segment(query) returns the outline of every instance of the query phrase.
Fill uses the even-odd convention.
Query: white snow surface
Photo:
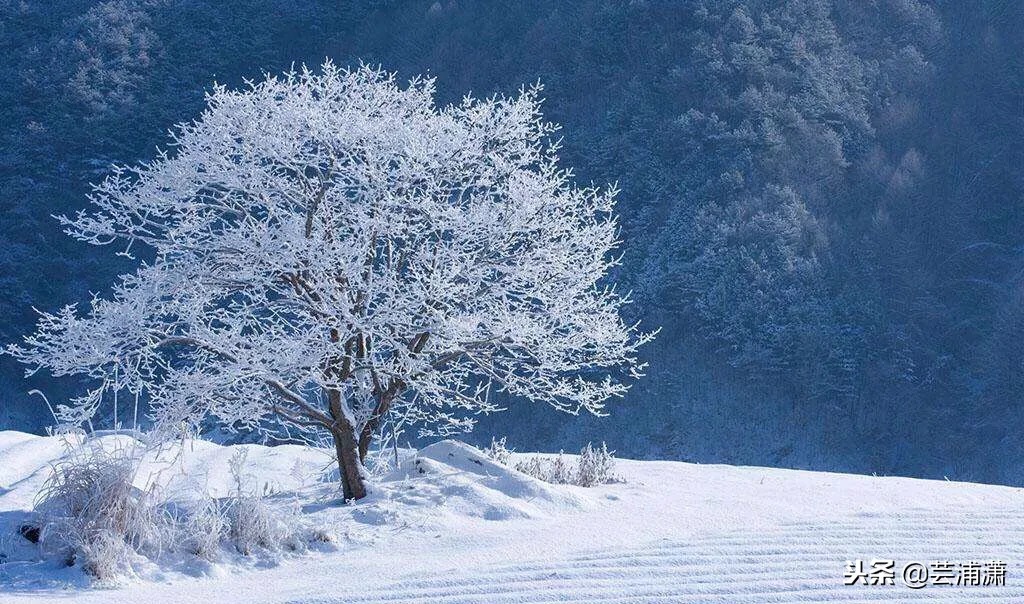
[[[476,449],[451,440],[428,446],[374,481],[370,497],[354,505],[340,503],[336,487],[323,479],[332,473],[330,452],[301,447],[248,445],[248,472],[272,494],[271,503],[297,509],[302,521],[336,536],[335,544],[299,553],[249,557],[227,556],[218,563],[193,566],[156,563],[138,568],[138,575],[116,586],[90,584],[80,569],[62,567],[17,534],[54,462],[77,443],[13,432],[0,432],[0,602],[131,603],[153,604],[240,603],[339,604],[353,602],[742,602],[869,601],[1024,602],[1024,490],[1003,486],[688,463],[619,460],[616,470],[622,482],[590,488],[546,484],[493,462]],[[1006,561],[1006,586],[906,588],[898,579],[895,586],[843,586],[846,560],[895,559],[897,569],[909,561]],[[169,495],[183,498],[202,490],[220,498],[231,492],[228,461],[238,448],[191,440],[147,455],[138,483],[159,483]],[[101,436],[104,447],[132,447],[131,437]]]

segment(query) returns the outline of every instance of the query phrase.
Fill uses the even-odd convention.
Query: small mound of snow
[[[442,506],[451,513],[490,520],[503,520],[544,516],[585,508],[590,500],[573,487],[549,484],[491,460],[480,450],[458,441],[446,440],[428,446],[400,464],[384,481],[402,480],[411,483],[410,490],[417,490],[420,497]]]
[[[162,485],[172,499],[189,500],[201,495],[221,498],[233,495],[235,487],[230,470],[231,459],[238,451],[246,451],[246,475],[257,492],[264,494],[291,492],[318,481],[334,464],[331,451],[295,445],[279,445],[273,447],[251,444],[225,446],[201,440],[189,440],[182,444],[177,443],[147,454],[144,458],[139,474]]]
[[[0,452],[15,444],[35,439],[37,436],[32,434],[21,432],[7,430],[9,431],[0,431]]]
[[[50,464],[63,457],[73,448],[80,445],[82,439],[76,435],[43,437],[10,431],[2,431],[0,435],[0,458],[4,462],[0,466],[0,511],[10,509],[30,509],[36,495],[51,473]]]

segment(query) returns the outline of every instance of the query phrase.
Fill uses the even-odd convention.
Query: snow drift
[[[246,471],[270,508],[294,513],[306,530],[304,551],[282,551],[246,556],[223,547],[214,563],[190,554],[189,565],[168,551],[159,560],[136,564],[136,577],[112,590],[91,582],[78,566],[66,567],[16,532],[31,517],[37,490],[47,479],[52,465],[81,442],[0,431],[0,602],[36,602],[177,604],[181,602],[330,604],[356,602],[433,602],[616,601],[620,602],[979,601],[1024,601],[1024,524],[1020,512],[1024,490],[999,486],[757,468],[620,460],[616,470],[623,482],[587,488],[543,483],[488,459],[482,452],[455,441],[443,441],[417,452],[400,452],[398,466],[373,480],[371,496],[353,505],[340,502],[328,452],[299,447],[223,446],[191,441],[146,454],[138,480],[155,480],[179,500],[204,492],[231,498],[231,463],[239,450],[246,450]],[[1006,586],[959,587],[843,586],[847,560],[893,558],[897,561],[1006,561]],[[98,439],[104,447],[128,447],[133,440],[122,435]]]

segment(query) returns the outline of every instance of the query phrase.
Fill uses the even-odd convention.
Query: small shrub
[[[508,465],[513,450],[506,448],[506,438],[502,437],[499,441],[492,437],[490,446],[485,448],[484,452],[489,459],[503,465]]]
[[[230,524],[225,505],[212,499],[208,499],[193,508],[188,515],[179,522],[179,542],[184,549],[197,557],[211,562],[216,560],[220,551],[222,541],[228,536]]]
[[[90,532],[86,535],[78,534],[72,539],[72,543],[74,551],[69,559],[78,563],[84,571],[101,580],[111,580],[130,572],[133,550],[131,546],[125,541],[125,536],[111,529],[103,528]]]
[[[258,548],[277,551],[282,546],[293,550],[301,547],[293,529],[297,520],[290,515],[268,506],[263,495],[245,490],[245,484],[251,477],[243,472],[248,452],[241,449],[235,452],[229,464],[230,470],[235,483],[235,495],[227,504],[228,535],[238,551],[244,555],[250,555]]]
[[[276,551],[283,546],[289,549],[297,549],[298,545],[287,517],[269,506],[261,496],[247,496],[236,499],[229,504],[228,511],[229,535],[238,552],[250,556],[257,548]]]
[[[532,457],[515,464],[514,468],[519,471],[543,481],[555,484],[572,484],[574,473],[569,463],[565,461],[564,455],[561,451],[555,458]]]
[[[614,454],[608,451],[606,443],[602,442],[601,447],[596,449],[589,442],[581,451],[576,470],[575,484],[586,487],[620,481],[613,473],[615,464]]]

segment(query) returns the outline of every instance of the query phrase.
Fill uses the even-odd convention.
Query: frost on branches
[[[537,87],[511,98],[466,99],[456,106],[434,107],[432,80],[416,79],[403,89],[390,74],[375,69],[341,70],[328,61],[319,72],[305,70],[270,78],[238,91],[215,86],[201,118],[174,131],[169,151],[138,167],[118,167],[90,196],[96,209],[62,220],[72,237],[131,252],[146,245],[156,253],[133,274],[124,275],[108,297],[94,299],[84,316],[72,306],[41,317],[37,333],[5,351],[37,370],[44,367],[56,375],[87,374],[101,384],[93,392],[60,408],[61,420],[80,423],[93,414],[105,389],[124,390],[147,398],[157,428],[193,427],[211,416],[233,430],[260,429],[271,416],[300,431],[329,431],[336,447],[346,499],[365,496],[363,461],[382,416],[389,413],[439,432],[467,429],[474,414],[497,410],[489,395],[495,389],[568,412],[600,413],[607,398],[623,395],[641,368],[635,351],[652,336],[623,323],[619,313],[627,298],[599,283],[616,261],[615,191],[574,186],[570,172],[557,167],[557,145],[549,139],[556,126],[542,121]]]

